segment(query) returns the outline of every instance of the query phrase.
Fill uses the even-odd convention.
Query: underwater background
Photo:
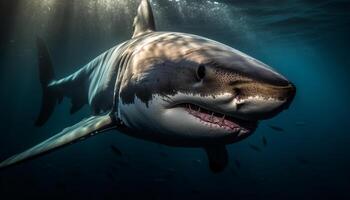
[[[350,57],[349,53],[350,17],[350,0],[331,1],[325,0],[218,0],[214,1],[172,0],[151,0],[158,30],[193,33],[219,41],[244,52],[270,65],[294,83],[297,88],[297,94],[290,108],[272,119],[261,122],[256,132],[245,140],[228,146],[230,161],[229,165],[222,173],[214,174],[209,170],[205,153],[202,149],[170,147],[133,138],[111,131],[0,172],[0,199],[46,198],[85,199],[282,199],[350,199],[350,105]],[[130,38],[132,34],[132,23],[140,1],[128,0],[0,0],[0,160],[26,149],[90,115],[90,109],[86,107],[73,115],[69,114],[70,102],[66,99],[58,106],[49,121],[41,128],[34,127],[34,122],[40,109],[41,91],[38,74],[35,41],[37,36],[42,37],[48,45],[57,77],[63,77],[75,71],[106,50],[117,44]]]

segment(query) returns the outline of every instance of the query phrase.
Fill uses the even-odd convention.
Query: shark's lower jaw
[[[187,112],[194,117],[198,119],[198,121],[209,128],[216,128],[223,129],[229,132],[238,134],[238,136],[248,134],[252,132],[256,129],[257,125],[257,121],[248,121],[235,118],[224,114],[209,110],[200,106],[190,103],[182,103],[184,104],[179,104],[175,106],[177,107],[181,107]]]

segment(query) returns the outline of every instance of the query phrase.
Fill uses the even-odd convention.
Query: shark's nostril
[[[274,78],[270,78],[273,80],[271,80],[273,84],[280,86],[287,86],[291,83],[289,81],[280,75],[279,75]]]
[[[239,97],[239,96],[241,93],[241,89],[236,87],[233,89],[234,96],[235,98]]]

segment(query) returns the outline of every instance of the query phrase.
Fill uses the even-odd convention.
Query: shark
[[[273,117],[289,107],[296,93],[296,86],[268,65],[238,50],[214,40],[188,33],[157,31],[155,23],[151,3],[147,0],[141,0],[133,24],[133,33],[132,38],[109,49],[71,75],[60,79],[56,78],[49,51],[43,39],[37,38],[39,78],[42,90],[42,99],[41,108],[35,126],[42,126],[46,123],[54,111],[55,107],[65,98],[71,99],[70,113],[75,113],[87,104],[91,109],[91,116],[84,119],[72,126],[66,128],[52,137],[21,153],[15,155],[1,162],[0,168],[5,168],[44,154],[104,132],[122,133],[137,138],[166,145],[178,147],[203,148],[208,158],[209,169],[214,172],[222,172],[228,164],[229,157],[226,145],[240,141],[249,136],[256,130],[259,122]]]

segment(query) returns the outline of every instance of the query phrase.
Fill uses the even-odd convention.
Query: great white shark
[[[20,162],[109,130],[114,130],[135,137],[171,146],[194,147],[204,148],[208,157],[210,169],[215,172],[223,170],[228,162],[228,155],[225,145],[239,141],[252,134],[255,130],[259,121],[270,118],[288,108],[295,95],[296,89],[294,85],[284,77],[265,64],[231,47],[213,40],[192,34],[173,32],[162,32],[156,31],[151,5],[147,0],[141,0],[133,25],[134,31],[131,39],[115,46],[103,53],[76,72],[62,79],[56,79],[49,52],[42,39],[37,39],[40,80],[43,93],[41,110],[36,122],[36,126],[42,126],[49,118],[57,104],[65,97],[70,98],[72,105],[70,112],[74,113],[87,104],[92,109],[92,116],[64,130],[43,142],[23,152],[13,156],[0,163],[0,169]]]

